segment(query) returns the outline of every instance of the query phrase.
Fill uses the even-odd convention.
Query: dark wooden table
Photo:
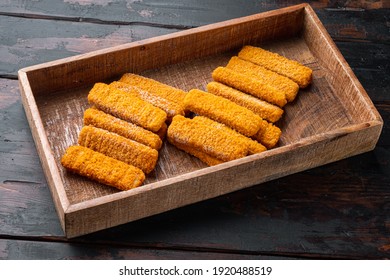
[[[370,259],[390,258],[390,61],[389,2],[384,0],[324,1],[309,1],[384,119],[385,124],[377,146],[373,151],[246,189],[241,191],[89,235],[69,240],[64,237],[42,169],[20,99],[16,71],[22,67],[129,42],[300,3],[294,0],[284,1],[267,0],[259,1],[233,0],[197,1],[193,0],[173,1],[135,1],[117,0],[95,1],[78,0],[4,1],[0,2],[0,259],[284,259],[288,258],[309,259],[323,258]]]

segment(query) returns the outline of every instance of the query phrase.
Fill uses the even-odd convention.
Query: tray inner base
[[[327,70],[313,54],[302,37],[297,37],[264,44],[260,46],[301,62],[314,70],[313,77],[313,84],[308,88],[300,91],[297,98],[293,103],[286,105],[284,116],[277,124],[281,129],[283,133],[278,146],[291,144],[301,139],[356,123],[360,118],[352,114],[344,106],[345,100],[340,100],[340,95],[330,82],[329,78],[334,74]],[[88,92],[92,85],[86,85],[85,87],[74,90],[56,92],[38,95],[36,102],[63,181],[69,201],[73,204],[118,192],[114,189],[70,173],[60,166],[60,158],[68,146],[76,144],[79,131],[83,125],[82,120],[84,110],[89,107],[87,100]],[[187,91],[193,88],[204,89],[207,83],[211,81],[211,72],[218,66],[225,66],[230,58],[238,53],[238,49],[221,54],[146,71],[141,74]],[[207,167],[197,159],[177,149],[165,141],[160,153],[158,164],[154,171],[147,176],[146,184],[162,180]],[[113,77],[114,80],[120,77]]]

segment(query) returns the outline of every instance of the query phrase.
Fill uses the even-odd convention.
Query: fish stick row
[[[311,82],[313,70],[297,62],[257,47],[248,46],[244,46],[238,54],[238,56],[233,56],[225,67],[217,67],[212,74],[213,81],[207,85],[207,91],[213,94],[227,99],[250,110],[262,118],[259,123],[260,129],[251,137],[269,149],[275,147],[279,140],[281,135],[281,130],[273,124],[281,118],[283,114],[283,106],[295,99],[300,88],[304,88]]]
[[[145,179],[145,175],[151,172],[155,167],[158,160],[158,151],[161,147],[168,128],[166,121],[176,115],[185,115],[182,103],[185,92],[155,81],[131,74],[126,74],[121,78],[130,84],[117,81],[110,84],[96,83],[88,94],[88,101],[94,106],[85,111],[83,119],[84,125],[79,134],[78,141],[79,145],[70,147],[63,156],[61,162],[64,167],[70,171],[108,185],[125,190],[141,185]],[[137,84],[142,81],[143,88],[132,85],[129,79],[135,79]],[[149,86],[153,88],[152,92],[144,90]],[[106,163],[106,167],[100,166]]]
[[[68,170],[72,172],[96,181],[116,188],[120,190],[127,190],[141,186],[145,179],[145,175],[140,169],[128,164],[82,146],[70,146],[61,158],[61,164]]]

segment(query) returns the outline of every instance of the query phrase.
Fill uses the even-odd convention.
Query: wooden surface
[[[205,24],[260,12],[297,3],[297,1],[212,1],[185,1],[178,4],[173,1],[99,1],[98,5],[86,1],[1,1],[0,6],[0,25],[2,29],[0,48],[0,242],[0,259],[41,259],[76,258],[80,259],[121,258],[178,258],[182,259],[201,258],[255,258],[390,258],[390,203],[389,130],[388,121],[390,116],[389,87],[389,34],[388,23],[389,7],[386,1],[335,1],[309,1],[379,111],[385,123],[377,147],[371,152],[262,184],[237,192],[79,238],[69,240],[64,237],[21,103],[16,73],[20,68],[42,62],[147,38]]]
[[[66,237],[76,237],[150,216],[242,189],[247,187],[372,150],[378,140],[383,123],[376,110],[346,64],[311,8],[306,5],[297,5],[274,11],[236,19],[115,47],[100,51],[25,68],[19,71],[22,99],[46,178],[52,193]],[[204,90],[207,83],[211,81],[211,71],[221,65],[226,65],[230,58],[244,45],[248,43],[261,46],[301,62],[313,68],[313,81],[311,86],[301,91],[296,101],[284,107],[285,115],[277,125],[283,130],[278,149],[208,168],[198,160],[170,145],[167,141],[159,152],[159,160],[155,169],[148,175],[142,188],[119,193],[114,189],[68,172],[60,165],[61,158],[68,147],[75,144],[82,126],[83,112],[88,108],[87,95],[93,83],[115,79],[127,72],[139,73],[186,91],[196,88]]]

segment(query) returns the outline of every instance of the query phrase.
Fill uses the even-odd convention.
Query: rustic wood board
[[[143,41],[24,69],[19,72],[24,106],[42,162],[65,233],[70,237],[84,234],[138,219],[243,188],[367,151],[374,149],[382,127],[382,120],[362,87],[342,57],[310,7],[306,4],[288,8]],[[94,82],[111,80],[128,71],[137,72],[187,90],[194,87],[201,88],[209,81],[211,72],[216,66],[226,64],[227,60],[243,45],[248,43],[265,47],[297,60],[313,68],[315,80],[310,88],[301,92],[297,101],[286,107],[286,114],[280,123],[283,133],[279,148],[260,154],[212,167],[206,167],[198,161],[167,144],[163,148],[157,168],[143,187],[126,192],[115,192],[111,189],[68,173],[59,165],[59,159],[66,147],[76,142],[83,112],[88,106],[86,99],[88,90]],[[169,56],[165,55],[173,46],[176,50]],[[227,183],[223,186],[219,185],[222,177]]]
[[[59,259],[74,260],[105,260],[109,259],[122,260],[154,260],[157,258],[160,260],[248,260],[264,260],[297,259],[297,258],[286,256],[274,256],[254,254],[238,254],[222,252],[213,252],[191,251],[175,249],[166,249],[158,248],[154,249],[146,248],[131,248],[118,246],[116,249],[107,250],[107,246],[100,244],[91,245],[82,243],[70,244],[62,242],[56,242],[49,239],[44,242],[6,239],[0,239],[0,260],[12,259],[17,260],[55,260]]]
[[[390,197],[390,168],[388,160],[390,153],[389,122],[384,122],[384,127],[376,148],[372,151],[327,165],[291,175],[229,194],[161,214],[85,236],[69,240],[64,237],[33,141],[18,92],[18,81],[0,79],[1,118],[6,122],[0,122],[0,164],[2,172],[0,178],[0,236],[4,241],[0,247],[0,259],[63,258],[96,258],[114,258],[123,255],[122,247],[128,247],[129,253],[137,248],[141,259],[148,256],[147,250],[154,247],[160,250],[149,253],[162,258],[165,250],[178,249],[170,257],[187,258],[181,253],[183,249],[195,258],[197,252],[207,252],[217,259],[225,255],[215,255],[209,252],[224,252],[229,255],[259,258],[263,255],[271,255],[319,258],[387,258],[389,250],[388,239],[389,229],[387,225],[389,204],[385,197]],[[377,109],[385,121],[389,119],[390,105],[376,104]],[[71,251],[73,244],[85,244],[79,247],[82,252]],[[98,246],[98,251],[88,250]],[[56,246],[55,252],[49,249]]]

